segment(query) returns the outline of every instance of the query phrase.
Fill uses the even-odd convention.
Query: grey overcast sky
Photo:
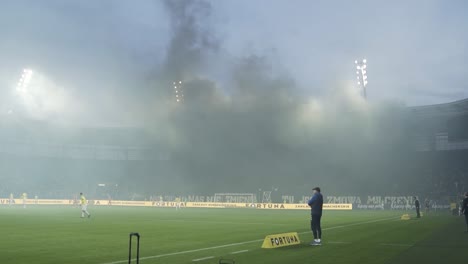
[[[336,85],[354,85],[354,59],[364,58],[368,60],[369,85],[368,90],[369,100],[376,101],[396,100],[409,105],[419,105],[450,102],[468,97],[468,0],[434,0],[386,1],[370,0],[340,1],[290,0],[211,0],[211,9],[202,26],[220,42],[216,54],[212,55],[204,77],[215,80],[220,88],[229,93],[229,78],[227,73],[235,59],[255,54],[268,57],[270,62],[294,79],[303,96],[319,97]],[[170,18],[161,0],[0,0],[0,90],[2,109],[8,109],[8,99],[23,67],[30,67],[40,72],[72,98],[84,95],[92,104],[97,95],[119,96],[121,92],[139,93],[137,86],[148,85],[152,80],[152,73],[158,71],[165,59],[171,36]]]

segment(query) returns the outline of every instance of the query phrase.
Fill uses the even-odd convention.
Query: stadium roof
[[[409,107],[408,108],[409,111],[414,114],[435,116],[440,115],[461,115],[468,114],[468,98],[466,99],[460,100],[448,103],[429,105]]]

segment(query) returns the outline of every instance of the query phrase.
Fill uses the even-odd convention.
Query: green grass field
[[[398,219],[402,212],[380,211],[325,211],[322,221],[323,235],[323,246],[313,247],[308,245],[312,238],[309,228],[309,211],[285,211],[242,209],[194,209],[185,208],[179,211],[172,208],[157,208],[89,207],[92,217],[88,219],[80,219],[80,209],[75,207],[43,206],[29,206],[28,208],[0,206],[0,263],[126,263],[128,256],[128,236],[130,232],[139,232],[141,236],[141,263],[218,263],[219,258],[234,259],[237,264],[252,263],[361,263],[438,263],[442,260],[446,263],[454,263],[468,257],[468,234],[463,232],[465,227],[462,217],[456,217],[446,214],[430,215],[417,220],[402,221]],[[300,233],[301,245],[277,249],[260,249],[264,235],[296,231]],[[196,261],[208,257],[214,258]]]

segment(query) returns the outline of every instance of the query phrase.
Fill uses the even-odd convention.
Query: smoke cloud
[[[219,192],[255,192],[259,189],[280,186],[282,192],[297,193],[307,193],[312,185],[320,185],[329,192],[371,192],[377,188],[383,189],[395,179],[394,174],[404,177],[408,170],[404,170],[407,144],[405,136],[404,110],[402,106],[394,103],[376,105],[365,101],[358,92],[347,84],[340,84],[327,89],[329,93],[319,98],[311,98],[303,96],[293,77],[265,55],[247,54],[242,57],[231,57],[223,52],[221,39],[214,33],[209,19],[212,12],[210,2],[199,0],[167,0],[162,2],[169,21],[169,38],[165,55],[159,64],[146,73],[148,78],[138,82],[133,74],[117,90],[101,89],[88,91],[81,98],[96,98],[85,101],[76,102],[84,112],[85,119],[98,113],[111,123],[137,127],[145,132],[133,136],[131,143],[156,148],[162,152],[170,153],[171,159],[162,163],[118,169],[102,173],[117,174],[123,184],[133,182],[133,176],[121,171],[131,171],[140,176],[140,191],[148,193],[168,191],[183,193],[211,194],[215,190]],[[218,58],[216,65],[226,64],[225,70],[229,80],[222,82],[210,77],[208,70],[212,60]],[[182,81],[184,101],[180,103],[176,102],[172,82]],[[86,143],[98,141],[90,135],[79,137],[77,132],[73,135]],[[117,145],[123,141],[117,136],[106,141]],[[108,123],[93,119],[94,123],[103,126]],[[227,93],[222,84],[229,86],[231,92]],[[401,162],[399,168],[395,168],[394,162]]]

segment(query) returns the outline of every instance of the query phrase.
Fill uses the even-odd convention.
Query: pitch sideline
[[[258,240],[253,240],[242,242],[228,244],[210,247],[183,251],[176,252],[157,255],[144,257],[141,257],[140,260],[145,260],[171,256],[180,255],[197,252],[209,250],[229,247],[254,243],[263,241],[265,239],[256,239]],[[400,217],[390,217],[392,218],[387,218],[369,221],[351,224],[325,228],[322,230],[330,230],[360,225],[367,224],[395,219]],[[128,259],[122,260],[111,262],[101,263],[104,264],[112,264],[127,263]],[[310,230],[305,232],[300,232],[300,234],[310,233]]]

